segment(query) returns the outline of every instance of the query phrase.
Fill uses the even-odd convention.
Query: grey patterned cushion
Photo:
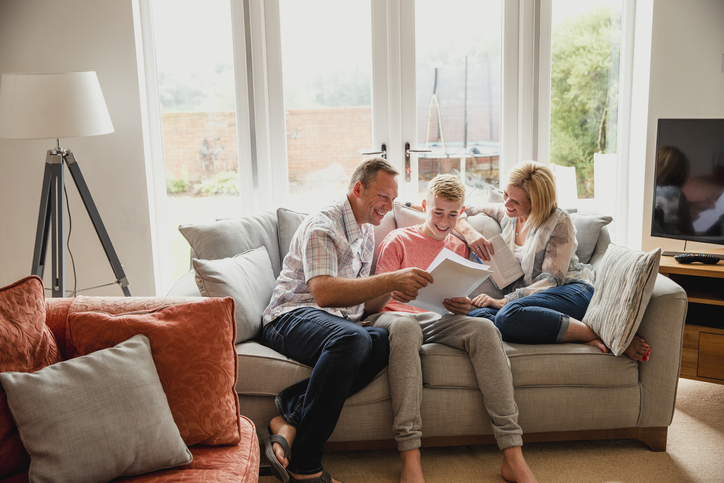
[[[630,344],[635,336],[654,288],[660,261],[661,248],[646,253],[610,244],[604,256],[601,271],[597,274],[594,293],[583,320],[603,341],[616,356],[620,355]]]
[[[7,394],[8,404],[19,429],[22,441],[31,458],[29,473],[30,481],[77,482],[107,482],[121,475],[134,475],[190,463],[193,457],[182,439],[173,418],[153,361],[149,339],[144,335],[137,335],[111,348],[97,351],[88,355],[54,364],[34,373],[5,372],[0,374],[0,380]]]
[[[262,315],[271,298],[275,283],[271,264],[265,247],[261,246],[230,258],[215,260],[207,260],[193,259],[192,263],[196,274],[195,279],[200,292],[204,297],[232,297],[235,301],[236,343],[256,338],[262,326]]]

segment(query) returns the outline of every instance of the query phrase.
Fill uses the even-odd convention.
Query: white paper
[[[426,270],[433,278],[434,282],[419,290],[417,298],[408,304],[412,306],[444,315],[450,313],[443,305],[443,300],[458,297],[466,297],[488,277],[491,273],[486,266],[468,260],[456,254],[447,248],[444,248]]]
[[[493,246],[494,255],[490,257],[490,264],[493,271],[492,278],[498,288],[503,289],[521,277],[524,273],[519,262],[507,244],[499,234],[489,240]]]

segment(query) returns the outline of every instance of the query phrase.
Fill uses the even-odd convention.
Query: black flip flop
[[[291,478],[288,483],[303,483],[301,482],[308,483],[332,483],[333,481],[332,477],[326,470],[322,470],[322,474],[320,476],[310,479],[299,479]]]
[[[272,472],[274,476],[284,483],[288,483],[290,481],[290,477],[285,468],[277,458],[273,448],[273,444],[277,443],[281,445],[287,460],[289,460],[291,455],[289,446],[287,440],[282,436],[271,433],[271,429],[268,427],[262,427],[259,433],[259,435],[265,447],[265,454],[270,463]]]

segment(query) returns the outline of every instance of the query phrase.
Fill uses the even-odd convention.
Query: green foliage
[[[220,172],[194,185],[194,193],[202,195],[211,196],[221,194],[235,194],[239,193],[239,174],[235,171],[223,171],[225,172]]]
[[[620,56],[621,14],[608,7],[603,7],[591,13],[563,21],[554,32],[553,41],[551,87],[551,128],[550,161],[556,164],[576,167],[579,197],[593,197],[593,153],[616,152],[617,112],[619,89],[618,69]]]
[[[188,178],[183,176],[181,177],[177,177],[167,178],[166,182],[167,194],[178,194],[186,192],[190,189],[191,184]]]

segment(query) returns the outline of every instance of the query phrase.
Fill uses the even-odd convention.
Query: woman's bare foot
[[[400,452],[400,456],[402,461],[402,469],[400,483],[423,483],[424,479],[421,464],[421,454],[419,448]]]
[[[279,435],[285,438],[291,449],[296,433],[296,428],[285,422],[281,416],[277,416],[272,419],[269,426],[273,434]],[[289,463],[280,444],[274,443],[273,445],[274,451],[279,462],[286,468]]]
[[[521,483],[536,483],[538,481],[524,459],[522,452],[522,448],[518,446],[503,449],[504,457],[501,470],[502,477],[507,481]]]
[[[607,353],[609,349],[606,346],[600,338],[598,338],[584,343],[587,345],[590,345],[599,348],[603,353]]]
[[[644,339],[636,335],[631,343],[628,347],[623,353],[633,360],[641,362],[645,362],[648,361],[651,351],[650,346],[646,343]]]

